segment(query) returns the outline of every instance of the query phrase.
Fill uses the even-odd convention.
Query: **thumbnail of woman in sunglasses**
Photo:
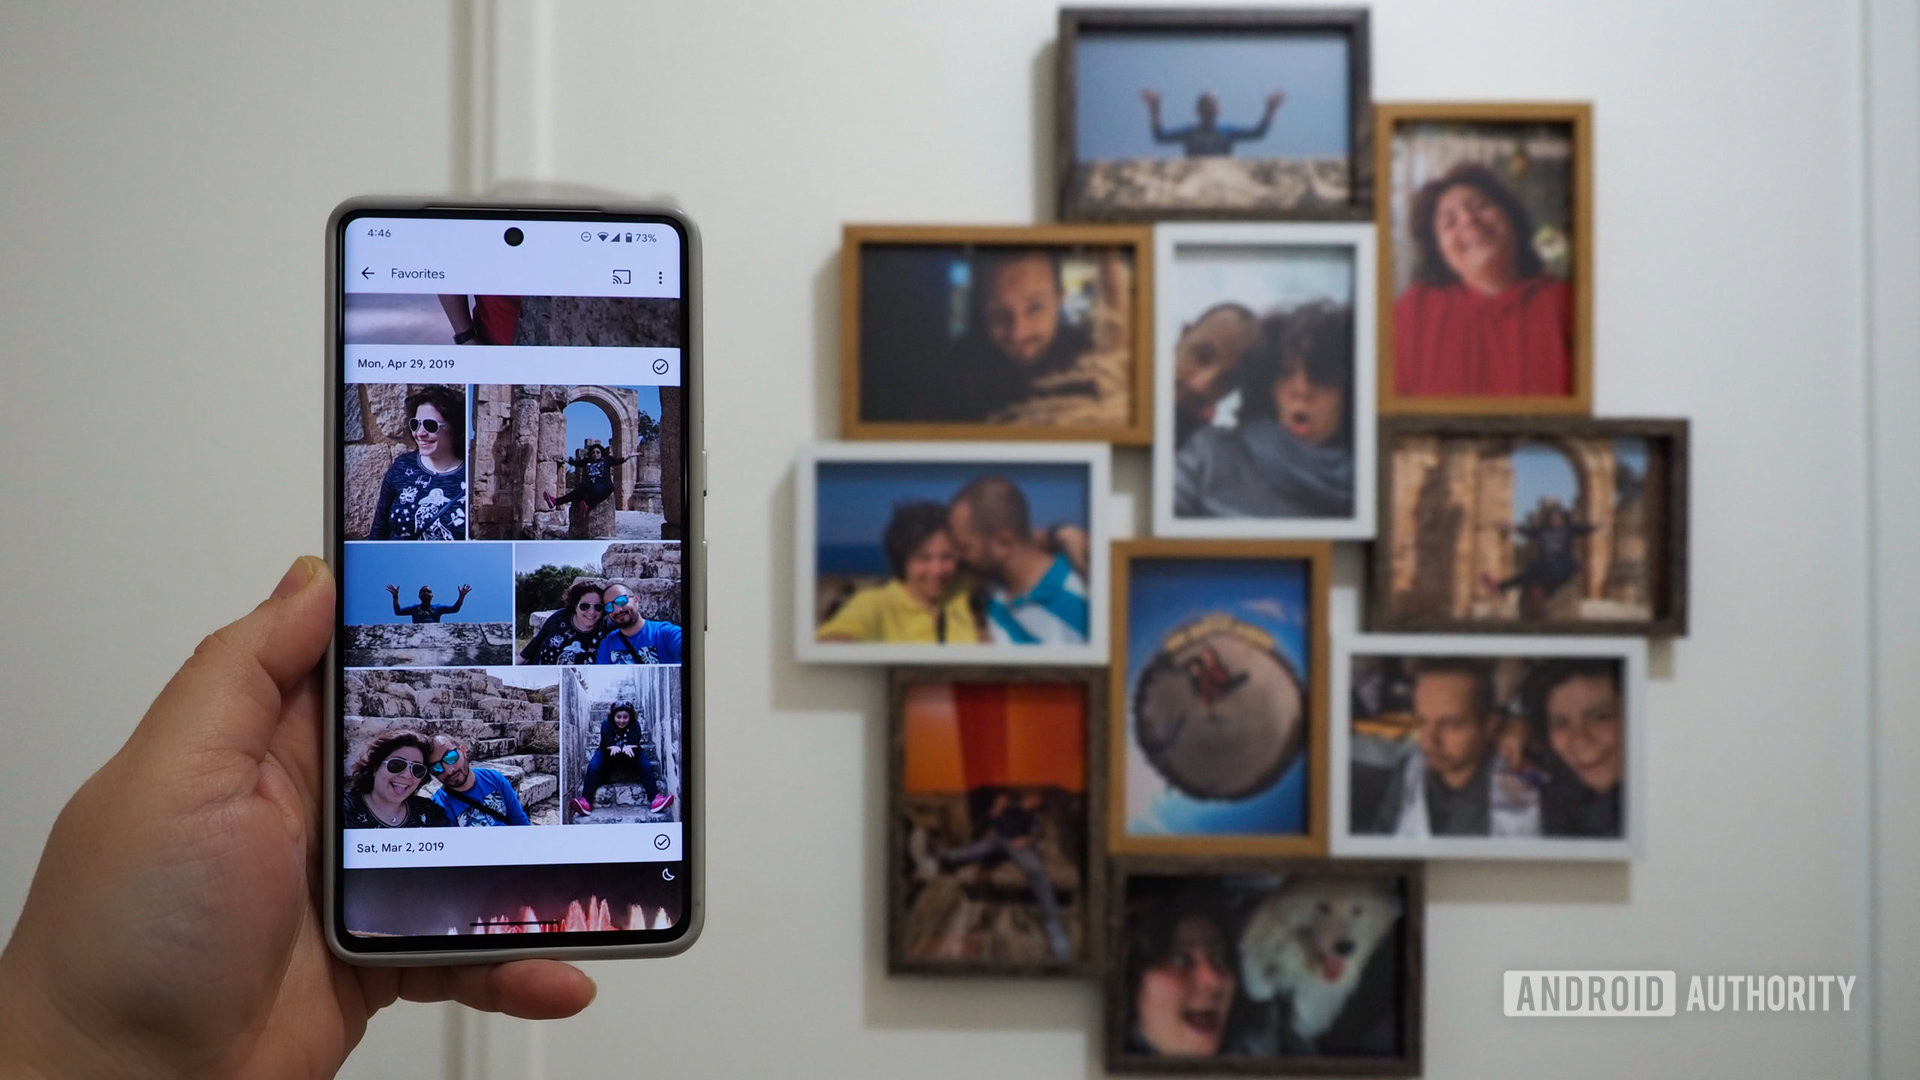
[[[465,398],[463,391],[443,385],[428,385],[415,390],[404,400],[410,434],[416,449],[399,455],[384,475],[368,538],[374,540],[464,540],[467,536]]]
[[[519,655],[519,663],[539,665],[595,664],[598,645],[608,629],[602,614],[604,583],[593,579],[582,579],[573,583],[566,592],[561,607],[550,615]]]
[[[425,736],[409,729],[388,732],[373,742],[350,770],[341,817],[345,828],[450,827],[454,824],[447,812],[431,800],[417,794],[427,775],[426,759],[431,745]]]

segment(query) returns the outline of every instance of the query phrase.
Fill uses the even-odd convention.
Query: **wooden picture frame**
[[[1543,417],[1393,417],[1380,420],[1378,537],[1371,548],[1366,630],[1373,632],[1515,634],[1620,634],[1659,637],[1684,636],[1687,630],[1689,425],[1686,419]],[[1396,455],[1403,440],[1414,439],[1522,441],[1552,444],[1564,455],[1572,439],[1645,439],[1649,450],[1643,493],[1648,511],[1658,515],[1639,539],[1649,615],[1617,617],[1540,617],[1438,614],[1405,610],[1398,597],[1415,589],[1447,593],[1455,609],[1481,585],[1476,575],[1512,574],[1511,555],[1498,560],[1499,572],[1487,569],[1475,517],[1486,511],[1488,495],[1480,490],[1481,472],[1474,472],[1475,493],[1468,499],[1451,489],[1425,492],[1456,511],[1454,568],[1421,576],[1412,520],[1401,520],[1395,502],[1402,485],[1395,472]],[[1616,478],[1606,473],[1619,464],[1590,459],[1578,466],[1568,457],[1581,505],[1568,507],[1580,525],[1594,525],[1601,509],[1610,518]],[[1610,558],[1579,565],[1578,599],[1604,600],[1615,562]],[[1423,497],[1409,478],[1405,491],[1416,499]],[[1412,564],[1396,570],[1395,558]],[[1504,482],[1513,487],[1510,464]],[[1489,482],[1500,482],[1496,469]]]
[[[1108,871],[1108,955],[1104,982],[1103,1039],[1106,1070],[1113,1073],[1415,1077],[1421,1074],[1424,1048],[1425,867],[1415,861],[1308,858],[1126,858],[1115,858]],[[1142,1053],[1129,1046],[1130,993],[1128,978],[1130,937],[1126,926],[1129,883],[1143,877],[1208,878],[1256,878],[1271,875],[1311,875],[1316,878],[1392,879],[1398,885],[1402,904],[1398,925],[1400,992],[1398,996],[1400,1054],[1392,1057],[1335,1056],[1331,1055],[1175,1057]]]
[[[1051,224],[1026,226],[931,226],[851,224],[844,226],[840,266],[840,400],[841,436],[846,439],[905,440],[1074,441],[1143,447],[1151,442],[1153,258],[1151,228],[1132,225]],[[869,419],[863,401],[863,359],[864,257],[869,250],[886,247],[1020,248],[1121,248],[1130,255],[1132,280],[1126,292],[1129,366],[1124,382],[1129,398],[1123,422],[1106,423],[1012,422]]]
[[[1375,426],[1377,418],[1373,226],[1365,223],[1208,223],[1164,224],[1155,227],[1156,289],[1154,371],[1155,438],[1150,471],[1153,533],[1158,536],[1197,538],[1366,540],[1375,536]],[[1179,513],[1180,414],[1175,398],[1178,348],[1193,306],[1182,307],[1179,266],[1182,250],[1268,252],[1289,249],[1308,254],[1336,248],[1351,253],[1351,376],[1347,389],[1347,439],[1351,452],[1351,512],[1308,516],[1207,516]],[[1261,297],[1248,308],[1260,319],[1271,306]],[[1255,297],[1234,295],[1219,300],[1244,304]]]
[[[1588,103],[1381,103],[1374,106],[1374,175],[1380,188],[1374,215],[1378,242],[1379,402],[1381,415],[1587,415],[1592,412],[1593,388],[1594,207],[1593,200],[1592,106]],[[1568,275],[1571,287],[1570,353],[1572,388],[1567,395],[1412,395],[1401,393],[1396,377],[1395,309],[1398,268],[1395,258],[1395,132],[1401,124],[1567,125],[1572,157],[1568,187],[1571,238]]]
[[[1328,727],[1330,708],[1327,695],[1330,651],[1329,616],[1332,546],[1320,541],[1177,540],[1145,539],[1112,544],[1111,626],[1112,658],[1109,669],[1107,756],[1107,846],[1112,853],[1134,855],[1275,856],[1320,856],[1328,851]],[[1129,835],[1127,785],[1131,739],[1130,634],[1131,576],[1137,560],[1166,560],[1296,562],[1307,564],[1306,597],[1311,610],[1302,631],[1308,654],[1304,672],[1295,673],[1305,684],[1305,829],[1297,835]],[[1282,781],[1276,775],[1265,790]]]
[[[1103,664],[1107,657],[1107,570],[1111,488],[1111,449],[1098,443],[943,443],[826,442],[806,446],[795,456],[795,567],[793,627],[796,659],[804,663],[1079,666]],[[819,471],[839,465],[900,467],[910,473],[919,467],[960,467],[976,475],[1013,473],[1025,467],[1066,467],[1083,475],[1088,559],[1085,576],[1086,636],[1085,642],[1036,642],[920,643],[873,641],[821,641],[818,637],[820,490]],[[878,544],[881,526],[875,524],[871,539]],[[1052,523],[1041,519],[1035,525],[1041,529]],[[942,488],[942,499],[952,493]]]
[[[1056,49],[1055,179],[1060,219],[1067,221],[1098,220],[1366,220],[1372,212],[1373,192],[1369,10],[1358,8],[1061,8]],[[1346,38],[1348,66],[1346,84],[1349,128],[1347,197],[1341,202],[1319,207],[1274,208],[1254,206],[1100,205],[1082,191],[1081,166],[1076,152],[1078,51],[1083,35],[1113,33],[1144,37],[1157,32],[1173,37],[1202,34],[1337,34]],[[1299,183],[1311,191],[1310,178]]]
[[[1647,708],[1647,642],[1637,638],[1336,633],[1333,650],[1331,687],[1335,707],[1330,739],[1332,827],[1331,850],[1337,857],[1566,861],[1629,861],[1643,851],[1648,778],[1646,748],[1650,732]],[[1486,662],[1514,659],[1525,661],[1609,661],[1617,663],[1623,740],[1620,833],[1617,837],[1549,836],[1547,824],[1537,836],[1445,836],[1405,837],[1383,832],[1356,832],[1353,826],[1354,770],[1354,658],[1377,657],[1418,661],[1424,658],[1468,659]],[[1524,678],[1513,697],[1526,698]],[[1547,773],[1547,783],[1564,782]]]
[[[1106,681],[1102,669],[1086,667],[1011,667],[989,668],[931,666],[890,669],[888,725],[889,732],[887,849],[885,854],[888,904],[887,961],[889,974],[908,975],[1019,977],[1091,976],[1099,971],[1105,956],[1106,854],[1103,839],[1104,826]],[[1032,684],[1079,685],[1085,689],[1086,774],[1085,839],[1080,895],[1082,938],[1079,954],[1070,962],[999,962],[984,960],[941,961],[908,956],[906,941],[909,919],[906,855],[909,841],[906,778],[907,739],[904,718],[907,695],[913,686],[962,683],[1003,685]]]

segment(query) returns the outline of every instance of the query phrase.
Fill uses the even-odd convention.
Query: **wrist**
[[[18,956],[0,955],[0,1080],[60,1080],[80,1076],[163,1080],[176,1074],[151,1056],[121,1042],[124,1034],[103,1028],[101,1034],[93,1031],[71,1010],[56,1000],[47,982],[32,975]]]

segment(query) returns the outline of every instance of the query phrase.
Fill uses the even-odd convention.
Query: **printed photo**
[[[682,546],[678,543],[657,543],[546,541],[514,544],[516,634],[514,663],[538,665],[681,663],[683,653]]]
[[[1623,639],[1453,638],[1364,637],[1341,643],[1342,709],[1335,741],[1335,763],[1345,781],[1344,823],[1336,822],[1335,851],[1425,857],[1629,857],[1627,790],[1645,643]]]
[[[652,386],[484,385],[474,386],[473,536],[480,539],[540,540],[589,539],[654,540],[681,538],[679,477],[682,468],[677,419],[663,423],[664,408],[676,408],[680,388]]]
[[[442,670],[347,670],[342,708],[346,750],[342,765],[342,820],[345,828],[552,825],[560,822],[558,684],[553,672],[466,668]]]
[[[1021,229],[847,227],[843,285],[855,306],[844,326],[843,386],[851,392],[842,421],[848,437],[1057,438],[1143,443],[1149,438],[1146,423],[1148,233],[1143,228],[1046,226]]]
[[[627,669],[568,667],[560,672],[562,711],[567,727],[561,777],[564,796],[564,821],[568,824],[647,823],[680,822],[683,787],[681,668],[676,666]]]
[[[468,539],[468,389],[465,385],[364,383],[347,385],[342,427],[343,453],[342,493],[346,539],[455,541]]]
[[[1062,10],[1057,83],[1062,220],[1208,217],[1249,219],[1364,217],[1370,208],[1370,162],[1363,151],[1369,136],[1368,17],[1364,9],[1297,12],[1269,9],[1239,12]]]
[[[1124,634],[1124,663],[1113,668],[1114,772],[1119,781],[1110,846],[1114,851],[1316,853],[1324,851],[1324,602],[1329,551],[1325,546],[1188,541],[1134,541],[1117,545],[1116,636]]]
[[[682,918],[681,884],[661,878],[660,863],[611,863],[348,870],[352,887],[345,889],[344,925],[354,934],[367,937],[645,930],[672,929]]]
[[[1164,535],[1290,538],[1365,538],[1372,534],[1373,380],[1371,349],[1371,229],[1363,225],[1193,225],[1161,225],[1156,231],[1158,278],[1156,377],[1155,532]]]
[[[1548,420],[1500,422],[1490,418],[1478,421],[1392,421],[1382,441],[1382,542],[1374,546],[1374,630],[1541,630],[1671,634],[1684,633],[1685,421]]]
[[[897,444],[853,444],[858,450],[834,445],[804,454],[799,467],[800,657],[813,660],[962,662],[1093,662],[1105,633],[1099,627],[1104,524],[1094,512],[1095,492],[1104,492],[1105,448],[1000,447],[997,453]]]
[[[1266,1075],[1319,1075],[1330,1072],[1405,1077],[1419,1074],[1423,884],[1417,864],[1296,860],[1222,863],[1204,868],[1127,860],[1116,863],[1112,890],[1115,930],[1107,983],[1107,1068],[1115,1072],[1259,1072]]]
[[[513,568],[513,549],[511,544],[358,544],[346,544],[346,568],[339,578],[353,585],[340,593],[340,659],[346,667],[489,667],[513,663],[513,597],[506,592]]]
[[[681,299],[675,298],[609,297],[537,297],[364,293],[350,292],[343,295],[343,343],[352,344],[576,346],[681,348]]]
[[[1099,898],[1089,778],[1090,740],[1097,724],[1098,677],[1094,672],[1021,669],[1011,672],[898,671],[894,683],[894,820],[891,832],[890,969],[897,972],[1017,974],[1068,973],[1091,968],[1089,906]]]
[[[1384,403],[1389,411],[1586,413],[1590,407],[1590,253],[1588,106],[1430,106],[1384,106],[1377,120],[1386,196],[1379,211],[1382,236],[1382,303],[1391,313],[1383,328]]]

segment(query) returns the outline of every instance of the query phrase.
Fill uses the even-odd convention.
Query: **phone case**
[[[575,960],[669,956],[688,950],[700,936],[704,921],[704,637],[707,625],[707,544],[705,534],[706,469],[701,302],[701,244],[696,224],[682,209],[665,201],[630,202],[570,194],[566,197],[477,200],[406,197],[355,197],[337,205],[327,219],[327,280],[325,445],[326,550],[331,563],[340,547],[338,512],[342,469],[338,404],[331,399],[340,383],[342,278],[341,225],[348,216],[367,213],[437,209],[513,212],[573,211],[619,217],[646,215],[671,217],[686,237],[687,271],[682,290],[689,328],[681,358],[686,405],[688,487],[682,558],[687,597],[683,633],[694,640],[686,652],[682,707],[684,863],[691,878],[682,935],[668,942],[606,945],[568,945],[566,933],[485,936],[485,941],[528,940],[529,945],[371,952],[352,950],[340,935],[337,891],[342,840],[339,821],[340,741],[335,673],[341,664],[338,637],[329,645],[324,695],[323,920],[329,949],[347,963],[371,966],[420,966],[489,963],[536,957]],[[464,944],[464,936],[445,939]]]

